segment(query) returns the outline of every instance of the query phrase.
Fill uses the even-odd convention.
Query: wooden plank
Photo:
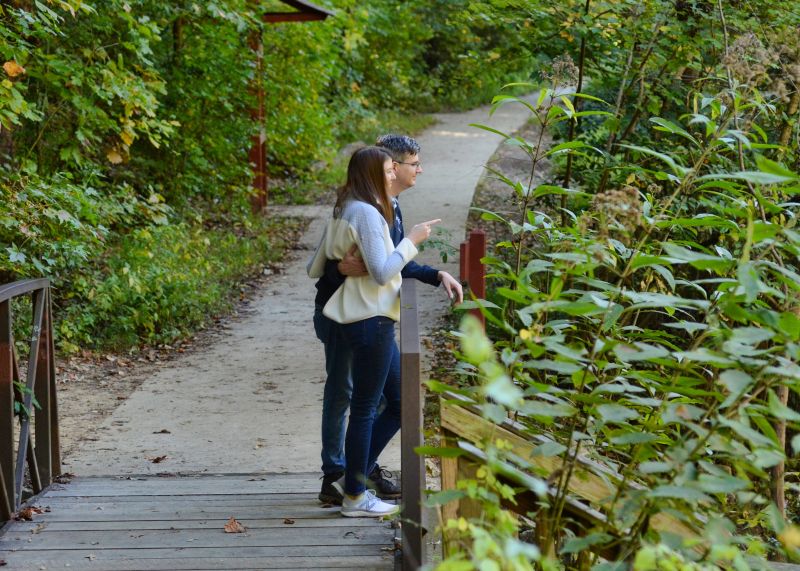
[[[320,558],[346,556],[378,555],[384,553],[381,545],[367,544],[339,545],[259,546],[217,547],[193,546],[189,544],[184,547],[170,547],[147,549],[124,548],[103,550],[90,547],[79,549],[69,549],[0,551],[0,558],[8,560],[14,556],[22,556],[23,561],[38,558],[46,558],[58,560],[71,557],[84,557],[90,560],[96,560],[102,557],[108,559],[138,559],[142,560],[191,557],[195,558],[218,557],[230,558],[251,557],[309,557]],[[9,568],[15,569],[14,565]]]
[[[101,555],[92,560],[86,557],[46,558],[31,558],[29,554],[7,557],[8,568],[23,571],[40,571],[44,569],[70,569],[92,571],[180,571],[184,570],[203,571],[230,570],[234,565],[236,570],[301,569],[329,570],[334,569],[393,569],[393,554],[388,553],[380,555],[374,555],[323,557],[269,557],[247,558],[243,557],[229,558],[212,557],[206,558],[169,558],[137,560],[109,559]]]
[[[9,522],[0,538],[0,556],[12,569],[105,569],[111,571],[138,570],[235,569],[393,569],[396,529],[392,523],[368,518],[342,518],[337,507],[326,506],[318,501],[319,478],[315,475],[295,475],[266,476],[238,475],[132,479],[104,478],[77,478],[70,484],[54,486],[32,504],[51,510],[34,516],[33,522]],[[231,515],[248,528],[243,534],[226,534],[223,528]],[[293,487],[307,487],[295,494]]]
[[[393,554],[388,553],[379,555],[341,555],[334,557],[239,557],[233,558],[227,557],[140,559],[109,559],[101,556],[91,560],[86,557],[69,556],[40,558],[20,557],[12,557],[7,561],[10,569],[22,571],[40,571],[44,569],[62,569],[116,571],[180,571],[184,570],[201,571],[228,570],[234,568],[243,570],[256,569],[314,569],[318,571],[329,569],[393,569]]]
[[[258,505],[294,504],[325,505],[315,497],[307,493],[299,493],[297,494],[256,494],[250,495],[230,494],[202,494],[182,496],[176,496],[170,501],[189,504],[193,502],[201,502],[215,504]],[[38,505],[57,506],[68,506],[80,503],[100,504],[105,503],[137,503],[158,501],[153,496],[135,495],[133,496],[60,496],[44,498],[33,503]]]
[[[480,442],[487,437],[505,440],[511,444],[514,453],[534,466],[545,478],[562,468],[563,462],[559,457],[546,457],[534,455],[534,450],[539,443],[530,440],[510,430],[506,427],[490,423],[477,414],[462,406],[449,403],[443,399],[441,403],[441,427],[471,442]],[[584,460],[580,460],[568,485],[568,492],[600,507],[607,507],[609,502],[614,496],[616,489],[612,482],[621,477],[607,469],[603,469],[601,474],[594,473],[594,463]],[[650,527],[659,531],[664,531],[690,538],[697,538],[697,532],[689,526],[670,514],[662,512],[650,517]],[[631,488],[636,487],[634,483],[630,483]],[[588,467],[591,463],[592,469]]]
[[[132,481],[124,485],[112,485],[101,483],[94,485],[78,485],[72,484],[54,487],[46,492],[42,497],[89,496],[145,495],[160,496],[190,495],[216,493],[258,494],[273,493],[318,493],[320,485],[319,481],[286,483],[282,482],[250,482],[244,481],[225,483],[216,483],[212,485],[203,481],[181,480],[176,482],[170,481],[165,482],[153,481]]]
[[[9,530],[22,532],[37,533],[55,531],[89,531],[122,530],[132,531],[139,530],[164,530],[221,529],[228,520],[228,516],[198,520],[184,520],[180,521],[168,520],[120,520],[95,522],[73,521],[49,521],[15,522]],[[369,518],[352,518],[337,517],[333,518],[307,518],[293,520],[292,528],[327,527],[347,528],[374,527],[377,523]],[[245,523],[248,529],[262,529],[280,527],[288,527],[285,518],[271,519],[258,519],[248,518]],[[386,522],[382,525],[392,525]]]
[[[175,508],[165,503],[139,504],[139,509],[133,509],[128,505],[112,505],[107,508],[99,509],[95,506],[87,505],[76,505],[60,511],[52,511],[46,514],[35,516],[34,521],[71,521],[146,520],[161,520],[206,519],[212,517],[225,517],[269,519],[278,518],[341,518],[339,507],[293,506],[279,506],[269,512],[263,507],[239,506],[214,506],[204,507],[200,504],[193,508]]]
[[[448,404],[443,400],[441,406],[441,423],[442,427],[471,442],[480,442],[487,437],[487,421],[473,412],[461,406]],[[492,424],[492,437],[496,439],[501,438],[509,442],[512,446],[513,453],[529,462],[545,475],[549,475],[561,469],[563,463],[559,457],[552,457],[534,456],[533,451],[537,444],[510,431],[506,428]],[[576,466],[569,490],[584,499],[602,504],[615,496],[616,489],[611,483],[580,466]]]
[[[395,533],[390,527],[342,528],[305,528],[300,532],[288,525],[282,528],[256,529],[248,528],[245,533],[225,533],[220,525],[218,529],[172,530],[146,530],[126,531],[110,530],[99,533],[92,531],[46,531],[36,534],[8,531],[0,541],[0,550],[28,551],[33,550],[78,550],[93,549],[98,550],[176,548],[191,548],[193,543],[207,548],[272,547],[304,546],[381,545],[391,545]]]

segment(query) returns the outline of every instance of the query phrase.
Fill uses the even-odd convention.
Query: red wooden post
[[[485,268],[481,260],[486,254],[486,232],[480,229],[471,230],[469,237],[468,257],[467,267],[468,275],[467,279],[470,291],[476,299],[485,299]],[[470,309],[471,313],[477,317],[485,328],[485,320],[479,309]]]
[[[248,157],[253,169],[253,188],[254,192],[251,198],[251,206],[254,213],[260,212],[267,207],[268,183],[265,139],[266,139],[265,127],[264,90],[262,83],[263,75],[263,44],[260,31],[255,31],[250,35],[249,44],[256,57],[256,63],[252,88],[256,101],[256,107],[250,110],[250,114],[257,126],[258,132],[252,136],[252,144]]]
[[[469,241],[465,240],[460,245],[460,280],[463,282],[467,282],[469,274]]]
[[[253,186],[254,192],[251,198],[253,212],[261,212],[266,208],[268,197],[268,181],[266,147],[264,88],[262,83],[263,77],[263,45],[261,31],[253,31],[249,39],[249,44],[256,57],[256,64],[253,83],[251,88],[257,101],[257,107],[251,110],[251,116],[258,125],[258,133],[252,137],[252,146],[248,156],[250,164],[253,165]],[[294,11],[284,12],[266,12],[261,14],[261,20],[266,23],[273,24],[284,22],[306,22],[323,20],[335,13],[317,6],[306,0],[279,0],[284,4],[291,7]],[[263,0],[249,0],[254,9],[258,10]]]

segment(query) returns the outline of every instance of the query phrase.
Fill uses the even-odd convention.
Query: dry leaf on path
[[[37,507],[33,506],[29,506],[22,509],[16,514],[15,519],[18,521],[32,521],[34,515],[43,513],[43,510]]]
[[[147,461],[148,460],[152,463],[161,463],[169,457],[166,455],[161,455],[163,456],[151,457],[147,457]]]
[[[295,523],[295,522],[293,519],[287,518],[283,521],[284,524],[291,525]]]
[[[233,517],[230,517],[229,521],[225,525],[223,530],[227,533],[242,533],[246,532],[246,527],[244,526]]]

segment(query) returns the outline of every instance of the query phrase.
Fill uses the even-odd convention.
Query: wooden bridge
[[[271,569],[418,569],[424,561],[421,499],[424,488],[424,460],[413,451],[422,444],[422,403],[420,385],[420,349],[414,280],[403,284],[400,341],[402,372],[402,399],[401,462],[403,509],[395,521],[341,517],[337,508],[320,504],[317,497],[320,482],[317,474],[239,474],[142,476],[123,474],[100,477],[61,476],[52,324],[48,281],[41,278],[0,286],[0,515],[6,523],[0,532],[0,564],[9,569],[154,570]],[[13,334],[13,309],[31,295],[30,347],[26,366],[20,366]]]

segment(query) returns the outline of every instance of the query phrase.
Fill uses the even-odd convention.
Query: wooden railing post
[[[420,344],[417,309],[416,280],[404,280],[401,292],[400,344],[401,358],[401,488],[403,504],[401,515],[402,527],[402,541],[403,571],[415,571],[425,563],[425,555],[423,543],[422,510],[423,491],[426,487],[424,457],[415,453],[415,448],[423,445],[423,402],[420,378]]]
[[[473,229],[469,235],[469,245],[467,249],[467,280],[470,292],[477,299],[485,299],[485,267],[481,261],[486,254],[486,233],[481,229]],[[485,319],[479,308],[476,308],[469,311],[480,320],[481,324],[485,327]]]

